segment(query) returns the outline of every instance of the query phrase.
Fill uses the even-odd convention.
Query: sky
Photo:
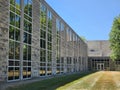
[[[86,38],[86,40],[108,40],[109,38],[109,33],[110,33],[114,18],[120,15],[120,0],[46,0],[47,3],[56,11],[59,16],[63,18],[63,19],[78,35]]]

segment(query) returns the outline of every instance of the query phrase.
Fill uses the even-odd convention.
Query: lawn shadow
[[[31,83],[25,84],[24,83],[18,86],[10,87],[5,90],[55,90],[60,87],[65,85],[76,80],[87,76],[88,75],[93,74],[91,73],[96,73],[92,71],[93,72],[86,72],[71,74],[66,74],[58,76],[56,76],[52,78],[46,79],[44,80]]]

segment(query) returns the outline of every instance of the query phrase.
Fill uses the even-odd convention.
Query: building
[[[92,41],[87,41],[88,49],[88,70],[120,70],[120,60],[116,60],[114,63],[114,61],[110,59],[110,52],[111,54],[110,46],[110,42],[107,40],[94,40]]]
[[[88,54],[89,60],[88,58],[89,65],[88,69],[89,67],[89,70],[103,70],[111,68],[110,67],[110,53],[111,51],[109,47],[110,45],[109,41],[105,40],[97,40],[95,41],[89,41],[87,42],[88,46]]]
[[[39,77],[53,75],[61,74],[66,73],[70,73],[86,71],[88,69],[87,66],[88,59],[87,50],[87,45],[74,31],[44,0],[0,0],[0,81],[4,81],[7,82],[23,80],[30,79],[35,77]]]

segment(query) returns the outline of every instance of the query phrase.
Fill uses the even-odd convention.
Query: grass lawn
[[[19,86],[16,86],[7,88],[7,90],[55,90],[60,87],[66,84],[78,79],[88,75],[92,73],[90,72],[86,72],[88,73],[75,74],[63,76],[53,78],[40,81],[32,83],[27,84],[23,84]]]
[[[120,90],[120,72],[110,71],[101,71],[93,73],[88,73],[76,74],[64,76],[58,77],[53,78],[40,81],[28,84],[23,85],[25,84],[18,86],[10,87],[6,90]]]
[[[61,87],[57,88],[57,90],[120,90],[120,72],[110,71],[99,71],[101,72],[97,72],[84,77],[74,81],[65,85]]]

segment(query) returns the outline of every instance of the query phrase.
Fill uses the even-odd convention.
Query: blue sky
[[[88,40],[108,40],[109,38],[109,33],[111,29],[113,21],[116,16],[120,15],[120,0],[46,0],[46,1],[58,14],[59,15],[63,18],[66,23],[68,23],[79,36],[83,36]]]

